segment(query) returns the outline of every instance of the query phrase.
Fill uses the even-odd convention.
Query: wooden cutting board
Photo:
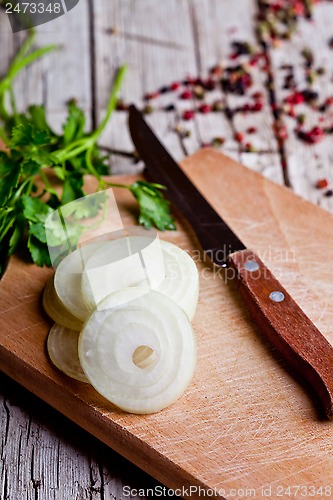
[[[198,346],[198,360],[195,375],[187,391],[177,403],[157,414],[146,416],[128,415],[114,408],[88,386],[67,378],[50,364],[45,347],[47,334],[51,324],[41,307],[42,289],[52,271],[26,263],[21,257],[14,257],[0,285],[0,369],[78,424],[169,487],[176,488],[200,487],[214,490],[220,498],[278,497],[294,496],[321,498],[332,490],[333,452],[333,422],[326,420],[318,400],[309,387],[287,367],[258,331],[232,286],[225,284],[223,275],[203,261],[193,232],[187,223],[179,217],[177,232],[163,232],[162,237],[179,245],[193,255],[200,273],[200,300],[194,323]],[[183,166],[190,177],[246,244],[258,253],[329,341],[333,342],[333,307],[331,301],[333,286],[333,216],[281,187],[212,150],[203,150],[184,161]],[[129,193],[119,189],[115,189],[124,224],[133,225],[137,208]],[[135,177],[125,177],[114,181],[132,182]],[[199,492],[192,489],[192,498],[199,498]],[[297,485],[303,486],[303,490],[296,490]],[[178,491],[186,497],[186,491]]]

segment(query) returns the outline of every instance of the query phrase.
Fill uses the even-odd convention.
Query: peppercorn
[[[159,90],[159,94],[164,94],[170,91],[170,87],[168,86],[162,86]]]
[[[252,126],[253,127],[249,127],[247,130],[248,135],[249,134],[253,134],[257,132],[257,129],[256,128]]]
[[[234,139],[239,143],[242,143],[244,140],[244,134],[240,132],[236,132],[234,135]]]
[[[297,115],[296,119],[298,124],[301,125],[305,124],[306,116],[303,112],[302,114]]]
[[[180,94],[180,98],[184,100],[187,100],[192,98],[192,96],[193,96],[191,91],[190,90],[186,90]]]
[[[305,60],[305,64],[307,68],[309,68],[313,65],[314,59],[313,53],[311,49],[307,47],[308,48],[304,48],[301,52],[301,54]]]
[[[331,189],[327,190],[324,194],[324,196],[328,197],[332,197],[333,195],[333,190]]]
[[[194,118],[195,114],[196,113],[192,110],[185,110],[183,113],[182,118],[187,121],[188,121]]]
[[[224,102],[220,100],[215,100],[212,106],[212,110],[216,112],[219,111],[223,111],[225,107]]]
[[[252,144],[250,143],[246,143],[245,146],[245,151],[248,152],[255,152],[256,150]]]
[[[177,89],[180,87],[180,83],[178,82],[174,82],[170,85],[170,89],[173,91],[179,90]]]
[[[212,109],[210,105],[208,104],[203,104],[199,107],[199,111],[204,114],[206,114],[212,111],[210,110]]]
[[[157,92],[148,93],[144,96],[144,100],[151,100],[156,98],[160,96],[160,92],[159,91],[155,91]]]
[[[205,92],[204,88],[200,85],[195,85],[193,89],[193,93],[196,98],[200,100],[204,98],[205,96]]]
[[[328,183],[327,179],[323,178],[324,179],[319,179],[316,183],[316,188],[319,189],[323,189],[327,187],[329,183]]]
[[[222,146],[225,142],[225,138],[221,137],[216,137],[212,140],[212,144],[215,148],[216,147]]]
[[[251,111],[256,112],[258,112],[262,110],[263,108],[263,102],[259,101],[257,101],[257,103],[256,101],[252,107],[251,106]]]
[[[324,130],[320,127],[316,126],[311,129],[311,130],[307,132],[300,130],[297,134],[300,139],[309,144],[314,144],[319,142],[323,139],[324,135]]]
[[[170,105],[166,105],[164,108],[165,111],[168,112],[174,111],[176,108],[174,104],[168,104]]]
[[[150,114],[152,113],[154,109],[153,106],[152,106],[148,104],[149,105],[144,106],[143,111],[144,114]]]

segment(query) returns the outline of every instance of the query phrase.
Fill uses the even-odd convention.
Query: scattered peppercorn
[[[202,85],[195,85],[193,89],[193,94],[196,98],[200,100],[204,99],[205,95],[205,91]]]
[[[187,121],[188,121],[194,118],[195,114],[196,113],[192,110],[185,110],[182,115],[182,118]]]
[[[173,104],[168,104],[170,105],[166,105],[164,108],[165,111],[169,112],[174,111],[176,110],[176,106]]]
[[[332,197],[333,195],[333,191],[332,189],[330,189],[328,190],[324,193],[325,198],[326,197]]]
[[[253,134],[257,132],[257,129],[256,128],[252,126],[253,127],[249,127],[247,130],[248,135],[249,134]]]
[[[216,147],[222,146],[225,142],[225,138],[221,137],[215,137],[214,139],[213,137],[212,144],[215,148]]]
[[[206,114],[212,111],[210,110],[212,109],[210,105],[208,104],[203,104],[199,107],[199,111],[204,114]]]
[[[144,105],[143,112],[145,114],[151,114],[153,112],[154,108],[150,105],[146,105],[145,107]]]
[[[240,132],[236,132],[234,135],[234,139],[239,143],[243,143],[244,139],[244,134]]]
[[[184,100],[188,100],[192,98],[193,96],[192,92],[190,90],[186,90],[184,91],[180,94],[180,98]]]
[[[254,53],[254,49],[253,48],[248,42],[244,41],[233,41],[232,44],[233,52],[236,56],[253,54]]]
[[[180,83],[178,82],[174,82],[170,85],[170,89],[173,91],[175,91],[179,89],[180,85]]]
[[[225,108],[225,106],[222,100],[215,100],[212,106],[212,110],[216,112],[219,111],[223,111]]]
[[[301,55],[302,55],[305,61],[305,64],[307,68],[311,68],[314,62],[314,58],[312,50],[308,47],[306,48],[305,48],[301,51]]]
[[[319,179],[316,183],[316,188],[319,189],[323,189],[327,187],[328,187],[328,183],[327,179],[323,178],[324,179]]]
[[[148,93],[144,96],[144,100],[151,100],[156,98],[160,96],[160,92],[158,91],[154,92]]]
[[[300,125],[303,125],[304,124],[306,119],[306,115],[303,113],[302,113],[296,116],[297,123]]]
[[[321,127],[315,126],[310,130],[306,132],[301,130],[297,131],[297,134],[300,139],[309,144],[314,144],[319,142],[323,139],[324,135],[324,131]]]
[[[252,77],[249,72],[245,69],[244,65],[239,65],[235,67],[230,67],[226,68],[225,72],[225,76],[222,78],[221,83],[223,90],[227,93],[231,93],[239,95],[244,95],[246,91],[252,84]]]

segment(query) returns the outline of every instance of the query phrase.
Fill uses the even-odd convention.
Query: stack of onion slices
[[[55,273],[44,289],[43,304],[47,313],[55,322],[48,336],[47,347],[50,358],[56,367],[69,376],[80,381],[89,383],[105,398],[124,411],[140,414],[154,413],[172,404],[183,394],[193,376],[196,360],[196,341],[191,322],[197,307],[199,287],[198,273],[194,260],[183,250],[169,242],[142,236],[129,236],[115,240],[91,243],[77,249],[62,260]]]

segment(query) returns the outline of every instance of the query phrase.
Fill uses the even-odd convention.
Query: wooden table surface
[[[15,83],[20,109],[31,103],[45,103],[52,126],[59,130],[66,114],[66,102],[73,96],[88,115],[88,127],[98,122],[103,115],[116,68],[123,63],[128,63],[128,72],[122,91],[124,103],[134,102],[141,107],[149,105],[153,110],[148,119],[178,160],[217,138],[222,139],[221,151],[278,183],[289,185],[295,192],[328,210],[333,211],[333,198],[329,195],[332,181],[333,141],[329,131],[333,124],[333,107],[329,100],[333,95],[333,51],[329,42],[333,36],[333,2],[323,0],[315,5],[311,19],[306,19],[302,12],[303,1],[298,2],[300,13],[295,32],[288,41],[271,40],[263,46],[258,29],[259,0],[168,0],[164,2],[153,0],[82,0],[70,13],[38,28],[37,45],[57,43],[60,50],[45,57],[23,72]],[[51,500],[124,498],[124,485],[137,490],[155,487],[157,483],[5,376],[0,374],[0,430],[1,434],[0,485],[0,498],[4,500],[28,499]],[[183,82],[191,77],[207,80],[213,67],[222,65],[225,70],[243,61],[254,82],[243,96],[218,89],[206,92],[205,103],[223,101],[225,108],[223,112],[195,113],[194,119],[186,121],[182,117],[185,110],[198,108],[203,102],[179,99],[180,90],[170,91],[169,86],[174,82]],[[135,165],[131,156],[133,149],[126,125],[127,112],[117,110],[101,142],[113,151],[110,165],[112,173],[135,172],[141,165]],[[26,35],[22,33],[12,34],[7,15],[0,11],[0,74],[4,73],[11,58]],[[256,53],[262,53],[258,60],[250,54],[232,58],[233,42],[248,42]],[[317,94],[315,101],[293,105],[289,102],[310,90]],[[314,126],[324,131],[324,137],[314,144],[308,144],[309,136],[302,133],[311,131]],[[261,102],[256,112],[229,112],[250,103],[253,107],[253,99]],[[307,68],[303,50],[311,45],[314,62]],[[317,189],[316,184],[321,178],[329,181],[326,189]],[[305,115],[305,123],[297,130],[297,115]],[[147,101],[143,98],[158,91],[159,95]],[[310,85],[308,80],[314,76],[316,80]]]

